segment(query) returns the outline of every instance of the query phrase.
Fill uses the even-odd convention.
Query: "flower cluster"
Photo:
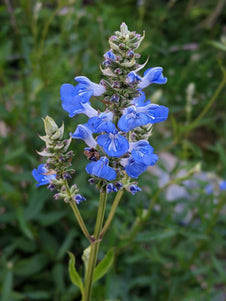
[[[63,124],[59,129],[55,121],[51,117],[47,116],[44,120],[44,123],[46,135],[39,137],[45,142],[46,146],[42,152],[38,152],[38,154],[44,157],[48,157],[46,164],[40,164],[36,170],[35,168],[32,172],[33,176],[38,183],[36,186],[48,185],[48,189],[59,191],[55,194],[55,198],[63,197],[66,202],[72,199],[78,204],[86,199],[78,193],[77,185],[73,185],[70,189],[67,184],[67,179],[71,178],[71,174],[75,172],[71,167],[71,160],[74,155],[72,151],[68,151],[71,142],[71,138],[69,139],[63,140],[64,128]]]
[[[141,189],[134,183],[127,181],[128,185],[122,180],[126,178],[124,177],[137,179],[149,166],[153,166],[157,162],[158,158],[148,140],[151,134],[151,128],[152,124],[164,121],[168,118],[168,108],[162,105],[152,104],[150,100],[146,100],[145,93],[141,90],[152,84],[165,84],[168,80],[163,75],[161,66],[147,69],[141,77],[138,73],[146,64],[141,65],[136,61],[140,58],[140,54],[136,52],[144,37],[139,34],[129,31],[125,23],[122,23],[120,29],[109,39],[110,49],[104,55],[104,60],[101,69],[104,77],[99,84],[94,83],[84,76],[77,76],[74,80],[78,83],[75,87],[67,83],[62,85],[60,91],[63,109],[69,113],[69,117],[73,117],[78,114],[84,114],[89,118],[85,124],[79,124],[76,129],[70,136],[74,139],[82,139],[87,145],[84,152],[90,162],[86,167],[86,172],[95,178],[103,179],[106,183],[108,192],[115,191],[122,188],[122,181],[124,184],[125,188],[133,194]],[[99,99],[105,106],[103,113],[91,106],[91,98]]]

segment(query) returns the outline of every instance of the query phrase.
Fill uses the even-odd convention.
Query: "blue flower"
[[[115,185],[115,187],[118,189],[116,190],[121,190],[124,185],[120,182],[116,182]]]
[[[78,204],[79,204],[87,199],[79,194],[76,194],[74,198],[75,202]]]
[[[219,189],[222,191],[226,190],[226,180],[222,180],[219,184]]]
[[[122,159],[120,162],[124,167],[127,174],[132,178],[138,178],[138,176],[147,170],[148,165],[138,162],[135,161],[131,155],[130,157],[126,159]]]
[[[52,180],[56,179],[56,174],[50,175],[47,174],[48,172],[49,171],[45,168],[45,164],[41,164],[36,168],[38,169],[33,169],[32,174],[35,179],[38,183],[36,186],[40,186],[45,185],[51,183],[51,179]]]
[[[92,135],[92,132],[87,123],[85,124],[79,124],[76,129],[74,133],[70,133],[71,137],[75,139],[79,139],[84,140],[85,143],[91,148],[95,148],[97,144],[95,140]]]
[[[132,71],[127,75],[126,79],[126,83],[130,85],[135,84],[142,80],[142,78],[133,71]]]
[[[130,143],[130,147],[129,150],[131,153],[133,159],[137,162],[142,163],[149,166],[154,166],[158,159],[158,157],[155,153],[154,155],[154,150],[152,146],[145,140],[141,140],[133,143]]]
[[[106,187],[107,194],[108,193],[113,192],[117,192],[118,191],[116,187],[111,183],[109,183]]]
[[[108,166],[109,162],[110,161],[106,158],[108,157],[101,157],[98,161],[89,163],[86,167],[86,169],[87,173],[97,177],[105,179],[109,181],[113,180],[115,179],[117,175],[115,170],[112,168]]]
[[[126,153],[129,147],[129,143],[126,138],[118,134],[118,132],[116,129],[111,133],[100,135],[97,139],[97,143],[101,146],[102,146],[107,155],[111,157],[120,157],[125,153]]]
[[[147,116],[149,120],[149,121],[147,122],[152,124],[165,121],[168,117],[168,115],[169,109],[166,107],[161,105],[151,104],[146,105],[148,106],[136,107],[136,109],[138,113],[143,113]]]
[[[104,54],[104,57],[106,60],[115,61],[116,58],[114,53],[110,50]]]
[[[161,67],[153,67],[155,68],[150,68],[145,71],[144,76],[142,79],[142,80],[138,85],[138,87],[142,89],[148,86],[149,85],[154,83],[159,84],[164,84],[167,82],[167,78],[163,76],[162,72],[163,70],[163,68]]]
[[[209,184],[205,186],[204,189],[206,194],[212,194],[214,190],[213,191],[213,187],[212,184]]]
[[[90,105],[89,99],[90,99],[93,94],[92,90],[87,90],[85,85],[81,84],[79,84],[75,87],[70,84],[63,84],[60,89],[62,104],[63,109],[69,113],[69,117],[72,117],[76,115],[76,114],[83,113],[90,117],[96,116],[98,114],[96,110],[93,109]]]
[[[138,89],[138,90],[140,94],[141,95],[132,99],[131,104],[132,104],[139,107],[148,105],[149,103],[150,105],[150,100],[147,100],[146,102],[146,97],[144,92],[140,89]]]
[[[137,127],[145,125],[149,123],[150,122],[149,118],[145,113],[141,112],[137,112],[137,108],[134,106],[133,106],[126,108],[123,112],[123,114],[120,119],[119,118],[118,125],[119,129],[125,132],[131,131],[133,129]]]
[[[79,82],[81,84],[85,86],[86,91],[91,91],[93,96],[99,96],[105,93],[106,89],[103,85],[94,83],[87,78],[88,77],[82,76],[77,76],[76,78],[75,76],[75,81]]]
[[[105,132],[109,133],[114,131],[115,127],[114,123],[112,121],[113,117],[113,113],[112,112],[109,112],[105,113],[100,113],[98,116],[90,118],[88,122],[89,127],[92,129],[93,133],[98,133]]]
[[[136,192],[141,191],[141,188],[134,184],[133,184],[129,186],[129,192],[131,192],[134,196]]]

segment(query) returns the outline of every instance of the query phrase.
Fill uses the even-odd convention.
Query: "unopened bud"
[[[124,36],[127,36],[125,35],[129,34],[128,28],[126,24],[123,22],[120,27],[121,34]]]
[[[112,97],[110,99],[111,102],[115,102],[118,103],[120,99],[119,95],[116,94],[112,95]]]
[[[51,117],[47,116],[46,117],[44,120],[43,118],[45,130],[47,136],[52,136],[58,129],[58,127],[54,120]]]
[[[120,68],[116,68],[114,71],[114,73],[118,74],[119,75],[123,74],[122,73],[122,70]]]

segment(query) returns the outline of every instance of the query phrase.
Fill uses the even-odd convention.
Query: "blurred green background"
[[[61,106],[59,90],[62,83],[74,83],[73,78],[77,75],[85,75],[95,82],[101,79],[99,67],[103,59],[103,53],[108,50],[108,37],[118,30],[121,23],[125,21],[130,29],[141,33],[145,29],[146,37],[140,49],[142,63],[149,57],[147,67],[162,66],[169,82],[163,86],[153,85],[146,89],[146,94],[153,102],[168,106],[170,110],[168,121],[154,127],[151,143],[159,154],[168,152],[178,159],[177,163],[168,174],[169,180],[165,187],[159,188],[158,176],[145,173],[139,180],[140,186],[144,187],[143,192],[133,197],[126,193],[111,228],[102,243],[100,258],[111,247],[116,246],[116,258],[109,274],[95,285],[93,300],[154,301],[224,301],[225,295],[225,224],[224,193],[217,190],[211,194],[204,193],[206,182],[198,179],[199,185],[191,188],[189,199],[178,198],[172,202],[167,201],[165,190],[183,167],[188,172],[199,161],[203,170],[215,182],[226,177],[225,138],[226,134],[225,113],[225,90],[226,12],[224,0],[182,0],[178,1],[130,0],[84,0],[54,1],[6,0],[0,2],[0,195],[0,301],[33,300],[80,301],[78,289],[70,284],[67,268],[68,260],[67,249],[77,256],[76,268],[82,273],[81,251],[88,245],[78,229],[69,207],[61,200],[56,201],[45,187],[37,188],[30,172],[41,162],[36,152],[44,146],[37,134],[43,134],[43,123],[41,119],[48,114],[60,124],[64,120],[67,136],[84,117],[69,118]],[[74,140],[72,144],[76,153],[74,164],[76,171],[75,181],[88,200],[79,206],[89,229],[93,227],[98,201],[98,193],[92,185],[87,189],[87,176],[84,170],[86,162],[83,153],[84,144]],[[139,234],[131,230],[127,233],[138,215],[142,216],[143,208],[150,209],[150,216],[146,223],[139,223]],[[166,174],[168,169],[159,160],[158,165]],[[180,179],[175,181],[182,187],[186,184]],[[179,211],[175,211],[176,206],[183,206]]]

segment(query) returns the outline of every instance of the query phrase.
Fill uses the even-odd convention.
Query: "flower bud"
[[[49,116],[45,116],[47,117],[43,120],[44,122],[45,131],[47,136],[52,136],[58,129],[58,127],[54,120],[50,117]]]
[[[119,75],[123,74],[122,73],[122,70],[120,68],[116,68],[114,71],[114,73],[118,74]]]
[[[110,99],[110,102],[114,102],[118,103],[120,99],[119,95],[115,94],[114,93]]]
[[[130,33],[128,30],[128,29],[127,25],[123,22],[120,27],[121,34],[124,36],[125,36]]]

